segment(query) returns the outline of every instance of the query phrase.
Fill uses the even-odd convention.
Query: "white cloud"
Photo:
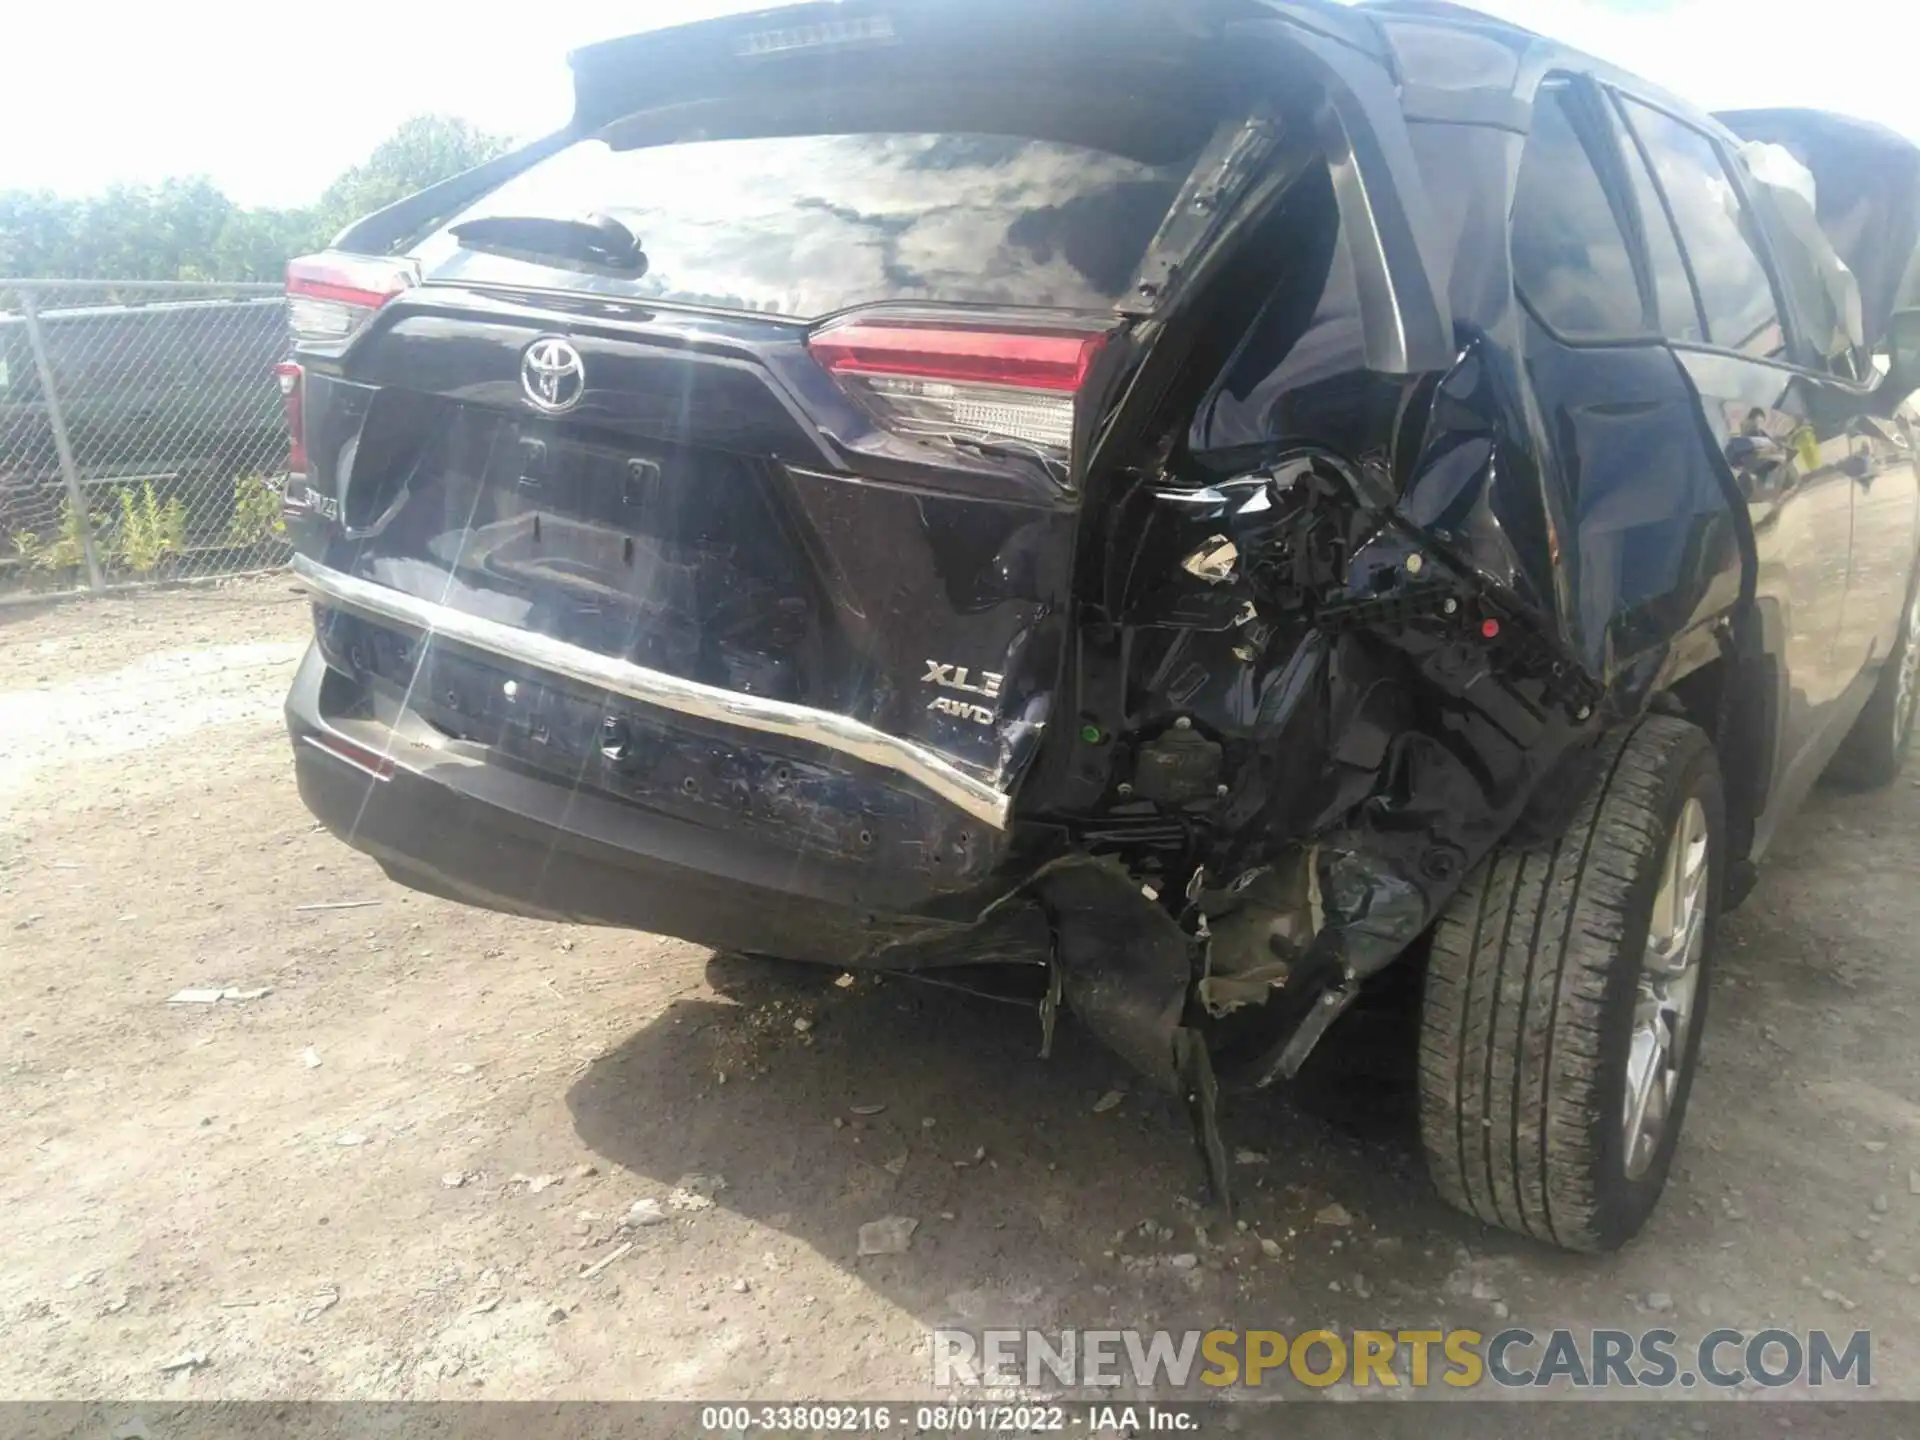
[[[1920,141],[1920,85],[1916,85],[1920,35],[1920,10],[1883,0],[1634,0],[1614,5],[1594,0],[1477,0],[1477,7],[1611,61],[1709,110],[1792,106],[1834,110],[1873,120]]]
[[[189,0],[175,5],[136,5],[97,0],[0,0],[7,63],[0,92],[0,189],[35,186],[82,194],[116,181],[150,182],[169,175],[206,173],[243,204],[295,204],[312,199],[339,171],[356,162],[406,117],[428,111],[460,115],[488,128],[530,138],[564,123],[571,104],[566,52],[594,40],[753,6],[752,0],[575,0],[533,7],[490,0],[467,6],[393,4],[391,0],[328,0],[318,5],[264,5],[255,0]]]
[[[305,201],[411,113],[443,110],[508,133],[530,136],[563,121],[569,103],[565,51],[593,40],[709,14],[756,8],[765,0],[576,0],[531,7],[489,0],[453,11],[382,0],[329,0],[321,6],[265,6],[253,0],[191,0],[173,5],[14,0],[4,26],[9,63],[0,91],[0,188],[41,185],[77,194],[116,180],[154,180],[169,174],[205,172],[246,204]],[[1920,138],[1920,84],[1915,84],[1917,11],[1889,0],[1819,0],[1787,7],[1775,0],[1640,0],[1612,6],[1591,0],[1483,0],[1483,7],[1607,58],[1708,106],[1809,105],[1855,112]]]

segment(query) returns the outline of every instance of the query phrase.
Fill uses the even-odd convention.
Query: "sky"
[[[411,114],[446,112],[518,138],[556,128],[568,114],[567,50],[598,39],[757,5],[737,0],[565,0],[556,4],[417,4],[387,0],[334,0],[291,6],[236,0],[181,0],[168,6],[90,0],[7,0],[7,51],[35,64],[9,64],[0,80],[0,189],[22,187],[82,195],[119,181],[150,183],[168,175],[206,174],[243,205],[303,204]],[[1480,0],[1478,6],[1612,61],[1709,108],[1800,105],[1848,111],[1920,139],[1920,7],[1907,0]]]

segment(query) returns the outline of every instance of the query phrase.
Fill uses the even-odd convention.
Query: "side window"
[[[1692,264],[1712,344],[1764,358],[1785,358],[1785,338],[1772,287],[1751,222],[1709,136],[1630,98],[1623,103],[1630,122],[1644,143]]]
[[[1512,216],[1512,256],[1516,284],[1529,305],[1547,325],[1566,338],[1593,338],[1643,334],[1646,328],[1641,296],[1625,234],[1575,122],[1575,93],[1567,84],[1550,82],[1540,90],[1518,174]]]
[[[1661,334],[1675,341],[1704,342],[1706,338],[1692,281],[1676,239],[1665,203],[1632,136],[1620,130],[1617,115],[1613,121],[1645,232],[1656,292]]]

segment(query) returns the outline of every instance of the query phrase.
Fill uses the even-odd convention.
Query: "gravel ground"
[[[1817,798],[1770,859],[1755,897],[1731,921],[1680,1169],[1648,1234],[1612,1259],[1569,1258],[1484,1229],[1436,1202],[1415,1149],[1404,1012],[1347,1020],[1300,1093],[1234,1101],[1224,1122],[1241,1164],[1242,1231],[1199,1203],[1199,1175],[1181,1115],[1070,1024],[1044,1062],[1030,1014],[948,991],[728,961],[675,940],[496,917],[405,892],[312,824],[294,793],[277,705],[303,641],[308,611],[282,580],[0,614],[0,1331],[0,1398],[896,1398],[929,1393],[928,1329],[939,1325],[1553,1328],[1872,1328],[1877,1392],[1920,1397],[1920,1072],[1912,1036],[1920,989],[1920,789]],[[907,1254],[858,1257],[859,1226],[889,1214],[918,1220]],[[618,1222],[642,1199],[658,1200],[664,1222],[625,1230]],[[188,987],[233,992],[211,1004],[168,1003]]]

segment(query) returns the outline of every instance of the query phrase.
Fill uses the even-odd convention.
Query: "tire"
[[[1667,1181],[1696,1067],[1725,871],[1723,787],[1711,743],[1701,730],[1678,719],[1653,715],[1608,739],[1598,782],[1561,835],[1543,847],[1498,850],[1469,879],[1436,925],[1422,999],[1419,1082],[1422,1141],[1435,1186],[1449,1203],[1487,1222],[1571,1250],[1600,1253],[1618,1248],[1643,1228]],[[1683,929],[1690,963],[1674,978],[1646,966],[1664,870],[1675,850],[1687,861],[1679,886],[1695,896],[1687,926],[1668,923],[1674,907],[1662,906],[1662,930]],[[1627,1146],[1628,1076],[1655,1074],[1649,1093],[1666,1111],[1656,1139]],[[1659,1036],[1667,1035],[1666,1064],[1637,1064],[1636,1056],[1658,1055]],[[1676,1008],[1685,990],[1684,1020],[1657,1008],[1660,997]]]
[[[1920,585],[1909,599],[1893,651],[1884,664],[1875,690],[1829,765],[1825,777],[1848,788],[1873,789],[1887,786],[1897,777],[1908,752],[1915,724],[1916,699],[1920,699]]]

